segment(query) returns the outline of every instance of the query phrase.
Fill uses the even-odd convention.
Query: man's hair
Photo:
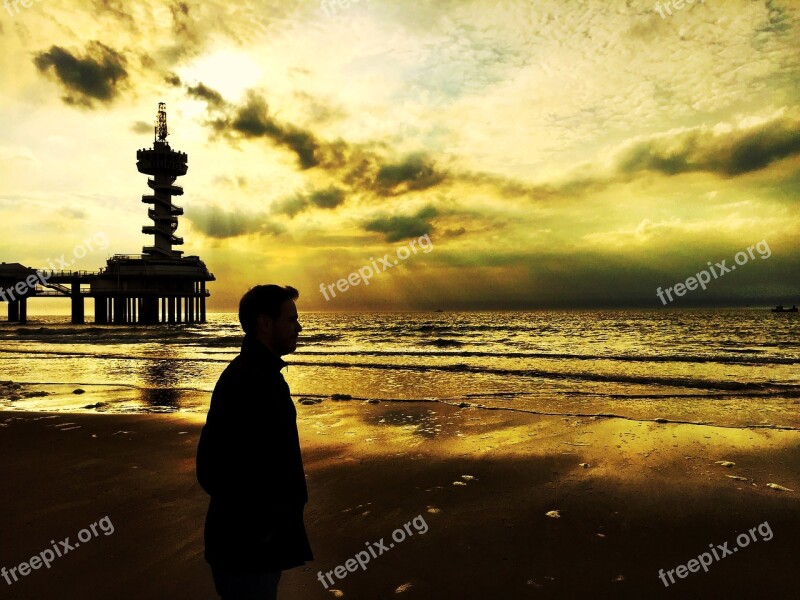
[[[257,319],[263,313],[273,319],[279,318],[282,304],[288,300],[296,300],[299,296],[298,290],[290,286],[283,287],[271,284],[269,285],[259,285],[252,288],[245,293],[239,302],[239,320],[243,329],[246,334],[255,332]]]

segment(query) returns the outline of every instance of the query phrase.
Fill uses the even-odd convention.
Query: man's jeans
[[[242,573],[223,570],[212,567],[212,573],[217,592],[223,600],[277,600],[277,591],[279,580],[281,576],[281,571],[265,573]]]

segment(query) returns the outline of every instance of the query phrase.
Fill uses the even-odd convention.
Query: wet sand
[[[767,488],[769,482],[800,491],[800,432],[652,423],[617,419],[546,416],[417,402],[371,404],[326,400],[319,405],[296,405],[310,498],[305,517],[316,561],[285,573],[280,587],[283,600],[310,600],[337,597],[365,600],[397,598],[440,599],[771,597],[793,598],[798,588],[795,566],[800,530],[799,494]],[[10,585],[0,578],[4,598],[216,599],[207,565],[202,558],[202,526],[208,499],[194,479],[194,452],[204,416],[182,415],[28,413],[0,412],[0,451],[3,457],[4,492],[0,498],[0,565],[9,569],[63,539],[108,515],[115,532],[98,536]],[[767,521],[773,539],[758,540],[692,574],[665,588],[658,575],[709,550],[709,544],[736,546],[736,536]],[[392,532],[421,514],[429,530],[408,537],[325,590],[316,573],[331,571],[382,538],[388,548]]]

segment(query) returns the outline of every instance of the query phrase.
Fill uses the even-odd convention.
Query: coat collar
[[[246,334],[241,349],[241,355],[245,358],[252,360],[271,369],[278,371],[289,365],[279,357],[272,353],[266,346],[253,336]]]

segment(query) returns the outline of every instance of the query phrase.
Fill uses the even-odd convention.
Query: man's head
[[[244,294],[239,305],[239,319],[245,334],[254,337],[260,341],[276,355],[281,356],[295,351],[298,335],[302,328],[299,323],[294,301],[299,297],[298,291],[290,286],[281,287],[276,285],[260,285],[254,287]]]

